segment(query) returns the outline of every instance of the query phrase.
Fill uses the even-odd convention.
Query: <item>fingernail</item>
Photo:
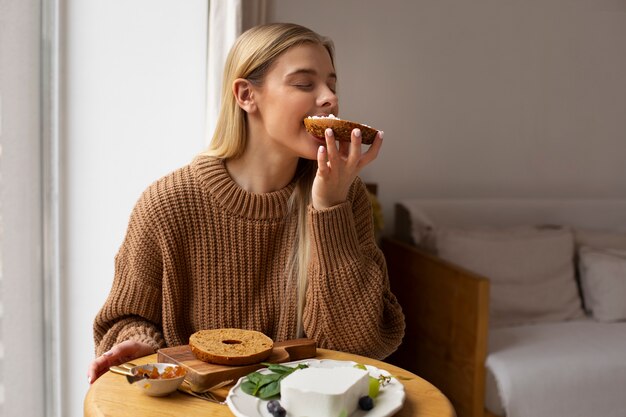
[[[379,131],[378,134],[379,132],[379,136],[382,140],[384,136],[384,131]]]
[[[331,128],[327,128],[325,131],[326,135],[331,136],[335,135],[334,134],[333,130]]]
[[[91,383],[91,376],[89,375],[87,375],[88,383]]]
[[[357,128],[358,129],[354,129],[354,132],[355,136],[360,137],[361,137],[361,130]]]
[[[325,147],[324,146],[320,146],[319,148],[319,152],[322,153],[326,152],[325,151]]]
[[[111,351],[106,351],[108,352],[105,352],[101,355],[104,356],[109,356],[111,355]]]

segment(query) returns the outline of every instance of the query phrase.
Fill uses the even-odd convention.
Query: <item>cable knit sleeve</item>
[[[146,190],[133,209],[124,241],[115,259],[115,273],[112,288],[105,303],[94,320],[94,336],[96,355],[100,355],[116,344],[126,340],[134,340],[151,345],[155,350],[165,346],[161,325],[161,287],[163,264],[158,230],[154,230],[156,212],[152,208],[152,203],[155,197],[154,186]]]
[[[320,347],[350,352],[382,360],[392,353],[400,344],[404,334],[405,323],[401,307],[390,290],[385,259],[375,242],[371,204],[364,185],[358,177],[350,191],[347,202],[322,210],[309,209],[309,222],[311,241],[311,259],[308,274],[307,300],[303,317],[304,327],[308,337],[316,339]]]

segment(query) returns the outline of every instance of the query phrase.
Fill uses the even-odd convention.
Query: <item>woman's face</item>
[[[316,44],[303,44],[289,49],[278,58],[267,73],[261,86],[253,88],[256,111],[248,117],[254,117],[256,122],[250,126],[256,129],[250,133],[250,140],[262,140],[264,149],[283,154],[316,160],[317,149],[326,143],[306,132],[303,121],[307,116],[338,114],[338,99],[335,93],[337,78],[329,53],[324,46]]]

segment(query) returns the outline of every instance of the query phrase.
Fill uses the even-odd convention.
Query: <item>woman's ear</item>
[[[256,109],[256,104],[254,98],[254,93],[252,84],[247,79],[237,78],[233,83],[233,93],[238,104],[242,109],[248,113],[253,113]]]

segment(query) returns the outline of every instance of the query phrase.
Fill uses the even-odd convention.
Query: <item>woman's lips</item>
[[[311,137],[322,145],[326,145],[326,142],[325,138],[322,138],[312,135],[311,134],[307,132],[310,137]]]

